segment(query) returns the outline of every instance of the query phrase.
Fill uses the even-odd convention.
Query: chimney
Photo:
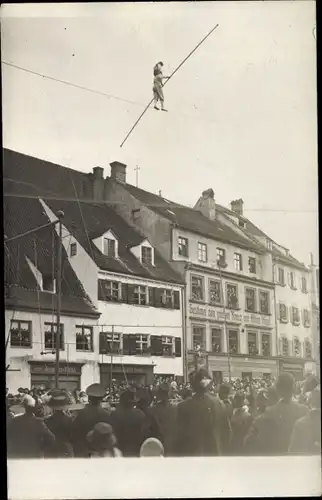
[[[101,167],[98,166],[93,168],[93,173],[94,179],[103,179],[104,173],[104,169]]]
[[[194,209],[198,210],[204,214],[202,215],[204,215],[211,220],[215,220],[216,218],[216,203],[214,197],[214,193],[213,189],[210,188],[202,192],[202,195],[197,202],[194,208]]]
[[[102,201],[104,197],[104,169],[98,166],[93,168],[93,177],[92,181],[93,195],[93,199],[98,201]]]
[[[125,184],[126,182],[126,165],[120,162],[116,161],[110,163],[111,169],[111,177],[112,179]]]
[[[244,203],[242,199],[239,199],[231,201],[231,210],[239,215],[243,215],[243,203]]]

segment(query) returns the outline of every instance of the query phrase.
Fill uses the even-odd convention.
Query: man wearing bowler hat
[[[86,393],[88,397],[88,404],[83,409],[79,411],[72,425],[72,439],[74,451],[76,457],[89,457],[89,452],[87,438],[88,433],[91,431],[98,422],[110,423],[110,417],[108,412],[101,407],[101,402],[104,397],[106,392],[103,386],[98,383],[94,383],[87,388]]]
[[[46,456],[50,458],[67,458],[73,456],[73,448],[71,443],[72,437],[72,418],[65,413],[69,405],[69,397],[66,391],[56,389],[51,391],[47,395],[47,405],[52,409],[52,415],[46,418],[44,421],[50,431],[54,434],[56,439],[54,445],[50,447],[46,453]]]

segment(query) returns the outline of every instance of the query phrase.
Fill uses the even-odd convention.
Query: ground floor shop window
[[[194,349],[198,347],[198,346],[202,349],[206,349],[206,332],[205,327],[198,326],[194,326],[192,327],[193,337],[193,347]]]
[[[271,339],[269,334],[267,333],[262,333],[261,340],[262,355],[267,357],[270,356],[271,356]]]
[[[258,354],[257,336],[257,332],[248,332],[248,351],[249,355],[253,356]]]
[[[212,328],[211,333],[212,331],[212,352],[217,353],[221,353],[222,351],[222,329],[220,328]]]
[[[228,340],[229,352],[232,354],[237,354],[239,350],[238,333],[238,331],[236,330],[229,330],[228,333]]]

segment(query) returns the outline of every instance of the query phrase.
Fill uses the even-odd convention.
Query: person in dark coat
[[[238,391],[235,395],[233,399],[233,414],[230,421],[232,430],[232,438],[230,450],[230,454],[237,456],[243,455],[244,440],[251,425],[253,420],[253,418],[249,412],[245,395],[243,391]]]
[[[110,420],[110,424],[111,424],[118,442],[118,446],[124,457],[139,457],[140,449],[144,439],[144,424],[146,420],[144,413],[140,409],[135,407],[137,400],[134,389],[127,388],[121,395],[119,404],[116,409],[112,414]]]
[[[310,407],[309,413],[306,416],[299,419],[295,423],[289,448],[289,453],[296,454],[321,455],[321,398],[320,389],[316,388],[311,391],[308,402]]]
[[[225,383],[223,383],[219,385],[218,395],[220,399],[225,405],[228,416],[230,420],[233,414],[233,406],[230,400],[229,401],[229,397],[231,390],[231,389],[229,385]]]
[[[35,400],[30,395],[26,395],[23,400],[25,412],[24,414],[16,417],[11,421],[7,428],[7,454],[8,458],[12,459],[43,458],[45,450],[54,444],[55,440],[55,436],[53,434],[47,427],[42,420],[36,417],[34,413],[36,405]]]
[[[158,388],[156,395],[156,403],[150,410],[156,421],[160,432],[159,436],[152,436],[159,439],[163,445],[165,456],[172,456],[174,451],[174,439],[176,427],[176,419],[177,407],[170,403],[170,388],[168,383],[162,383]]]
[[[270,387],[265,393],[265,397],[260,403],[262,410],[253,421],[244,440],[244,448],[245,454],[250,455],[263,455],[266,448],[266,438],[265,431],[262,430],[262,426],[265,426],[264,415],[267,409],[273,406],[277,403],[279,399],[277,391],[275,387]],[[264,438],[264,444],[262,441]]]
[[[161,435],[160,429],[156,419],[150,406],[152,397],[149,390],[145,388],[138,391],[138,401],[136,407],[144,413],[145,417],[145,421],[143,425],[143,439],[154,438],[160,439]]]
[[[87,436],[90,431],[94,428],[95,424],[101,422],[110,423],[110,417],[108,412],[101,407],[101,402],[105,395],[105,388],[100,384],[96,383],[89,386],[86,391],[88,398],[88,404],[83,409],[79,411],[72,424],[72,440],[75,457],[88,457],[89,455]]]
[[[284,372],[279,375],[276,386],[279,399],[278,403],[266,409],[258,434],[258,441],[260,444],[262,455],[282,455],[287,454],[290,445],[291,437],[295,423],[299,419],[305,416],[308,412],[308,407],[295,402],[292,399],[294,388],[294,378],[292,374]]]
[[[212,380],[206,369],[200,369],[192,374],[191,381],[194,394],[191,398],[179,403],[177,409],[177,416],[175,440],[175,454],[179,456],[189,457],[196,456],[218,456],[224,454],[230,438],[230,425],[225,406],[218,397],[214,397],[209,394],[212,384]]]
[[[73,457],[72,434],[72,427],[73,419],[65,413],[68,407],[69,401],[68,395],[65,391],[59,390],[54,390],[49,392],[48,397],[48,405],[52,411],[52,415],[44,420],[45,423],[49,429],[55,436],[55,444],[46,450],[45,456],[49,458],[66,458]]]

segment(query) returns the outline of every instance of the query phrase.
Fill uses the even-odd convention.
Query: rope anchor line
[[[215,30],[219,25],[220,24],[216,24],[210,31],[185,58],[177,67],[171,74],[170,76],[165,82],[163,86],[166,85],[169,81],[177,72],[183,65],[192,55],[201,45]],[[144,110],[134,124],[126,136],[122,143],[121,143],[120,147],[121,149],[131,134],[142,118],[146,112],[148,110],[154,99],[152,98]]]

